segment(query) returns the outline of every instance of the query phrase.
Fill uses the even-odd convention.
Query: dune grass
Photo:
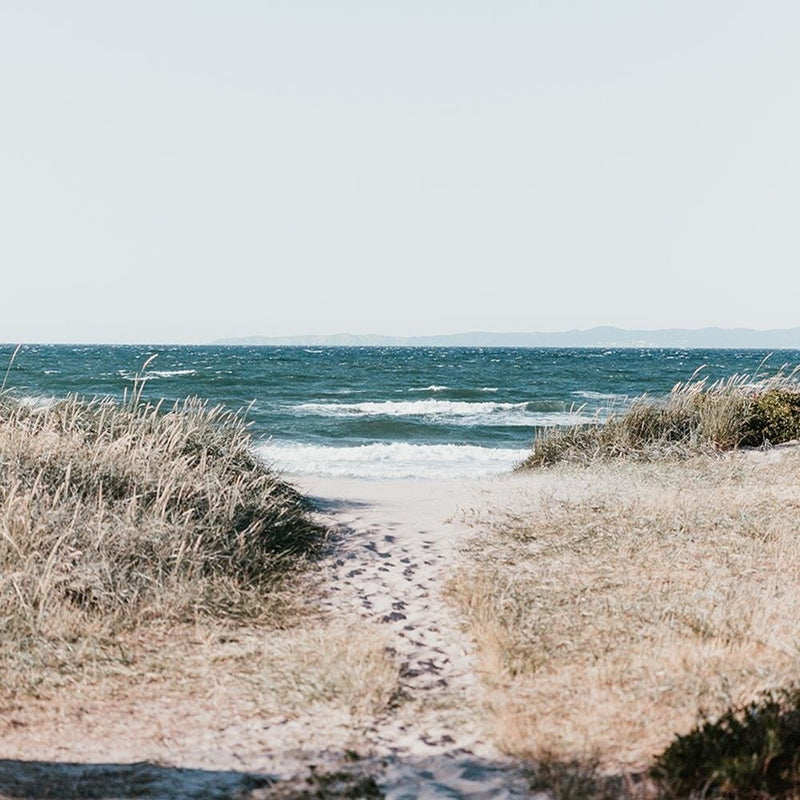
[[[560,780],[556,796],[627,797],[625,775],[645,775],[678,734],[686,736],[707,720],[718,720],[732,709],[746,708],[760,693],[794,685],[800,673],[800,449],[790,448],[675,460],[596,459],[587,466],[566,463],[520,476],[516,499],[473,520],[479,532],[465,555],[466,563],[450,584],[450,593],[465,615],[478,646],[497,741],[508,751],[539,764],[538,775]],[[679,784],[666,781],[649,796],[714,796],[757,796],[723,792],[723,784],[708,783],[709,793],[668,792]],[[703,763],[704,751],[696,749],[690,760]],[[616,781],[598,780],[602,774],[619,776]]]
[[[666,398],[638,397],[627,410],[597,424],[543,430],[519,471],[529,474],[529,499],[478,520],[484,536],[473,542],[466,568],[452,581],[451,592],[467,615],[480,648],[499,742],[509,751],[536,763],[533,785],[561,798],[800,797],[799,720],[800,608],[800,450],[769,451],[774,446],[800,438],[800,389],[796,371],[761,380],[742,374],[712,383],[703,379],[677,384]],[[742,447],[762,447],[762,452],[728,453]]]
[[[737,375],[711,383],[705,378],[677,384],[666,398],[661,399],[644,396],[637,398],[625,412],[611,415],[604,423],[544,429],[536,438],[531,455],[520,465],[521,469],[537,468],[565,461],[585,464],[592,461],[620,457],[641,460],[651,460],[666,457],[686,457],[729,450],[741,446],[775,445],[800,437],[800,388],[795,371],[788,374],[781,372],[770,379],[758,380],[749,375]]]
[[[396,698],[399,672],[383,637],[359,623],[320,612],[314,562],[326,549],[326,531],[315,521],[302,496],[252,454],[247,426],[240,415],[190,399],[168,410],[142,403],[140,383],[126,402],[70,398],[36,406],[0,394],[0,736],[7,757],[58,760],[159,759],[196,760],[199,753],[232,753],[256,760],[277,746],[272,724],[280,727],[279,741],[289,748],[306,746],[306,718],[320,720],[315,733],[317,746],[335,751],[360,743],[358,733]]]
[[[322,545],[324,533],[309,515],[300,495],[251,454],[247,425],[240,415],[190,399],[167,411],[141,402],[140,391],[121,405],[109,400],[84,401],[73,397],[38,407],[0,395],[0,662],[4,667],[2,688],[10,692],[32,674],[44,654],[61,668],[107,657],[108,649],[99,643],[113,640],[116,633],[151,621],[184,623],[200,618],[270,619],[278,625],[290,606],[283,602],[294,579]]]

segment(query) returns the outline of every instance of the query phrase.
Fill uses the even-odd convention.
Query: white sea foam
[[[179,369],[175,370],[155,370],[147,372],[147,376],[160,377],[172,377],[186,375],[194,375],[198,373],[195,369]]]
[[[20,397],[19,398],[19,403],[24,406],[35,411],[42,411],[48,409],[56,403],[56,399],[52,396],[38,395],[25,395]]]
[[[528,455],[529,451],[524,449],[490,448],[467,445],[418,445],[406,443],[374,444],[346,447],[317,446],[308,444],[268,443],[256,448],[259,455],[287,475],[307,475],[390,479],[407,478],[469,478],[500,474],[510,471]]]
[[[623,395],[612,393],[606,393],[594,391],[573,391],[572,395],[587,399],[600,400],[611,400],[624,399]]]
[[[522,427],[570,425],[593,422],[595,418],[577,411],[559,412],[528,411],[529,403],[470,402],[437,400],[367,402],[357,403],[304,403],[293,407],[300,413],[339,418],[390,417],[424,418],[428,422],[442,422],[454,425],[484,425]]]
[[[431,392],[435,393],[450,390],[451,387],[444,385],[439,385],[434,384],[424,387],[413,387],[407,390],[412,393]],[[485,392],[489,392],[493,393],[498,391],[498,387],[481,387],[478,391]]]
[[[198,370],[192,369],[178,369],[176,370],[149,370],[143,374],[139,374],[135,372],[126,370],[120,370],[117,374],[127,380],[143,379],[148,380],[155,378],[168,378],[189,375],[196,375]]]
[[[502,411],[518,410],[523,411],[527,409],[527,403],[469,402],[441,400],[416,400],[414,401],[382,401],[355,403],[305,403],[294,406],[297,410],[313,414],[328,416],[423,416],[439,415],[451,417],[456,416],[473,416]]]

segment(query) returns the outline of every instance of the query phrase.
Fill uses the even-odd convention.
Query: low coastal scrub
[[[449,592],[467,618],[478,649],[497,741],[509,752],[539,764],[538,780],[559,779],[558,797],[579,796],[615,796],[740,797],[800,796],[797,778],[798,694],[780,694],[779,687],[793,686],[800,674],[800,545],[798,541],[800,448],[661,461],[597,460],[587,466],[565,463],[527,474],[504,505],[473,516],[472,523],[480,533],[469,543],[461,570],[450,583]],[[773,691],[772,700],[757,700],[766,691]],[[598,776],[622,775],[616,783]],[[568,767],[597,764],[599,770]]]
[[[729,709],[716,720],[706,720],[692,731],[676,738],[656,760],[651,773],[671,797],[733,797],[745,800],[761,800],[765,798],[797,798],[800,794],[800,690],[795,688],[767,694],[740,709]]]
[[[239,415],[191,399],[167,411],[140,402],[84,401],[72,398],[36,407],[5,395],[0,398],[0,623],[3,662],[24,663],[43,642],[57,643],[61,659],[69,660],[90,642],[148,620],[187,622],[203,617],[248,619],[278,614],[282,589],[321,544],[322,532],[309,516],[300,495],[251,454],[247,425]]]
[[[665,399],[659,400],[644,396],[636,399],[625,413],[613,415],[603,423],[546,429],[535,440],[532,454],[520,465],[522,469],[546,466],[562,461],[582,463],[621,456],[641,460],[650,460],[667,456],[685,457],[697,454],[729,450],[741,446],[775,445],[800,437],[800,386],[795,380],[796,372],[756,383],[748,375],[739,375],[709,384],[705,378],[677,384]]]

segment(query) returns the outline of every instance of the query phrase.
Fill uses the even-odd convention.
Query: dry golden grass
[[[5,758],[70,761],[130,761],[167,759],[172,763],[211,762],[223,767],[234,759],[239,768],[263,769],[264,757],[306,746],[336,752],[362,746],[363,731],[396,696],[398,675],[382,639],[362,624],[316,619],[283,631],[205,619],[189,624],[139,627],[118,638],[126,656],[100,674],[76,676],[59,688],[49,684],[43,697],[20,696],[0,706],[0,738]]]
[[[250,676],[251,687],[257,692],[259,707],[272,709],[274,713],[315,713],[320,715],[331,708],[346,712],[355,719],[366,720],[379,715],[389,704],[398,689],[398,668],[389,655],[385,640],[364,622],[323,622],[282,632],[266,639],[262,636],[251,639],[245,649],[237,651],[237,659],[242,659],[251,665],[239,675]]]
[[[71,399],[36,408],[0,394],[0,730],[6,757],[87,760],[215,757],[212,753],[244,753],[254,761],[276,744],[268,727],[276,716],[297,726],[284,735],[299,747],[313,733],[321,747],[344,748],[347,737],[385,709],[397,691],[397,671],[383,641],[361,625],[325,617],[314,607],[317,591],[311,565],[324,544],[325,532],[309,514],[302,497],[252,454],[246,425],[238,415],[191,400],[168,411],[142,404],[136,394],[129,404]]]
[[[199,618],[259,618],[273,625],[286,624],[297,607],[297,577],[320,546],[324,532],[310,519],[301,497],[251,454],[246,426],[240,416],[190,400],[166,413],[138,401],[119,406],[109,401],[84,402],[74,398],[35,408],[6,396],[0,396],[0,640],[1,694],[36,691],[40,682],[108,666],[123,657],[119,643],[122,632],[151,623],[184,622]]]
[[[531,455],[520,465],[521,469],[537,468],[565,461],[583,464],[620,457],[646,461],[669,457],[686,457],[729,450],[742,445],[759,446],[768,443],[774,445],[800,437],[800,386],[797,381],[798,370],[787,373],[782,371],[770,378],[760,380],[747,374],[737,375],[711,383],[703,378],[677,384],[665,398],[638,397],[622,414],[614,413],[601,424],[589,424],[543,429],[535,440]]]
[[[794,683],[800,670],[800,450],[792,448],[779,451],[643,463],[599,461],[586,468],[564,465],[530,475],[529,494],[507,510],[494,510],[476,522],[482,534],[472,542],[465,567],[451,584],[451,593],[467,615],[480,652],[499,743],[510,752],[527,758],[569,761],[598,758],[606,768],[641,769],[679,733],[687,732],[697,721],[700,709],[712,715],[751,700],[762,690]]]

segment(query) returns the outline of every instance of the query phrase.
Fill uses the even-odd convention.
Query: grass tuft
[[[295,572],[321,547],[322,531],[310,518],[300,495],[253,455],[246,423],[240,415],[190,399],[167,410],[135,400],[121,405],[109,400],[84,401],[74,397],[38,407],[0,395],[0,633],[3,661],[11,657],[23,664],[43,642],[51,642],[55,662],[79,662],[95,642],[149,619],[184,621],[205,617],[253,617],[264,614],[288,575]]]
[[[473,519],[479,533],[469,544],[462,567],[449,584],[450,595],[465,615],[478,648],[496,740],[507,751],[524,759],[569,762],[597,756],[604,771],[642,772],[676,735],[692,730],[700,708],[712,716],[747,703],[771,687],[787,686],[796,680],[800,666],[798,608],[800,601],[800,549],[798,542],[800,448],[685,460],[596,462],[587,467],[565,464],[526,475],[501,507],[488,509]]]
[[[729,450],[741,446],[775,445],[800,437],[800,386],[795,379],[796,371],[756,382],[750,375],[737,375],[712,383],[702,379],[677,384],[664,400],[644,396],[636,398],[625,413],[612,415],[604,423],[546,429],[536,437],[531,455],[520,465],[520,469],[544,467],[563,461],[586,464],[596,460],[625,457],[637,460],[653,460],[667,456],[680,458]]]

